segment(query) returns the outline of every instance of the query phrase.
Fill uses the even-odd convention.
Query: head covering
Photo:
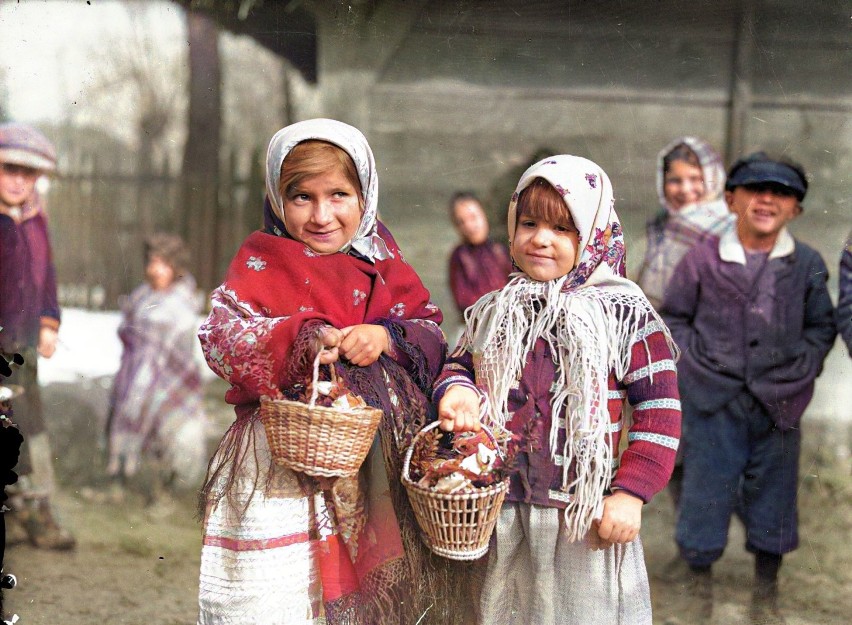
[[[661,206],[671,213],[673,209],[665,198],[664,184],[665,186],[664,160],[676,146],[683,144],[690,148],[698,158],[704,181],[704,195],[699,199],[699,203],[721,199],[725,186],[726,175],[722,159],[709,143],[699,138],[688,136],[683,136],[672,141],[659,152],[657,159],[657,191]]]
[[[354,251],[372,261],[387,259],[390,253],[383,239],[377,234],[376,227],[378,200],[378,178],[373,153],[365,137],[357,128],[336,120],[318,118],[295,123],[280,130],[272,138],[268,148],[266,166],[267,207],[286,229],[283,201],[279,188],[282,164],[287,155],[298,143],[309,140],[319,140],[334,144],[342,149],[352,158],[359,176],[364,204],[364,209],[360,224],[353,239],[341,248],[340,252],[348,253]]]
[[[56,168],[56,152],[52,143],[38,130],[31,126],[16,122],[8,122],[0,124],[0,163],[14,164],[32,168],[46,173],[54,172]]]
[[[808,188],[808,182],[803,171],[799,170],[791,164],[772,159],[764,152],[755,152],[746,157],[735,162],[730,170],[725,187],[729,191],[739,186],[773,183],[783,186],[791,190],[800,202],[804,199]]]
[[[579,251],[574,269],[569,274],[547,282],[534,281],[523,273],[515,273],[505,289],[482,297],[466,314],[467,328],[459,346],[473,352],[477,382],[487,388],[490,419],[498,426],[504,426],[508,418],[507,395],[522,373],[526,357],[540,338],[546,341],[556,364],[556,377],[551,388],[552,416],[550,439],[552,454],[563,454],[563,489],[571,495],[564,517],[569,534],[575,541],[585,536],[594,518],[599,518],[603,496],[610,483],[613,452],[608,443],[609,414],[607,408],[609,374],[622,380],[629,368],[632,345],[643,337],[639,331],[651,322],[658,322],[665,333],[665,327],[638,286],[624,277],[625,251],[622,228],[614,207],[612,186],[605,172],[595,163],[579,156],[561,155],[549,157],[531,166],[521,177],[508,208],[509,238],[514,236],[518,194],[539,177],[549,182],[561,195],[580,233]],[[565,443],[561,449],[558,444],[561,416],[564,415]]]
[[[522,175],[508,207],[507,225],[510,241],[514,238],[517,204],[521,192],[537,178],[542,178],[548,182],[562,195],[580,235],[579,244],[580,251],[575,260],[575,268],[563,287],[566,291],[584,283],[597,268],[599,280],[625,276],[625,251],[623,233],[620,222],[615,212],[612,186],[606,173],[595,163],[585,158],[567,155],[559,155],[544,159],[533,165]]]
[[[697,243],[711,236],[718,236],[734,223],[735,218],[722,197],[725,183],[725,173],[720,156],[706,141],[695,137],[686,136],[675,139],[659,152],[657,163],[657,192],[662,211],[647,226],[647,243],[644,257],[637,281],[655,307],[661,307],[667,286],[678,264],[687,251]],[[664,190],[664,170],[666,157],[679,145],[687,145],[698,158],[704,180],[704,194],[698,201],[675,210],[666,200]]]

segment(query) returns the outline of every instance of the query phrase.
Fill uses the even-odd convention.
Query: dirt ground
[[[78,495],[86,486],[97,485],[103,470],[99,442],[108,385],[95,383],[83,389],[55,383],[45,390],[49,413],[56,416],[51,430],[62,484],[58,505],[63,520],[80,541],[74,553],[41,552],[25,545],[8,548],[5,569],[18,577],[18,587],[5,593],[6,619],[17,613],[20,625],[150,625],[188,625],[195,623],[201,528],[194,516],[194,500],[191,484],[170,510],[145,510],[141,497],[132,497],[122,505],[92,504]],[[850,474],[850,429],[848,425],[810,423],[804,430],[805,449],[802,460],[800,500],[802,545],[785,559],[781,574],[782,606],[790,625],[844,625],[852,621],[852,541],[852,478]],[[669,498],[663,493],[645,509],[642,534],[652,586],[656,625],[690,624],[690,604],[675,586],[656,579],[676,552],[671,540],[673,516]],[[750,595],[752,560],[742,547],[744,539],[741,527],[734,521],[728,551],[714,569],[717,581],[716,624],[723,625],[747,624],[746,611]],[[222,387],[214,384],[210,394],[215,423],[213,436],[227,426],[230,415],[220,407]]]

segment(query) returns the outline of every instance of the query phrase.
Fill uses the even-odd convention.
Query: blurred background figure
[[[705,238],[718,235],[734,221],[723,197],[726,176],[721,158],[706,141],[685,135],[669,143],[659,154],[656,181],[661,210],[646,226],[647,247],[637,281],[655,309],[659,310],[664,299],[666,289],[679,262],[689,249]],[[680,497],[682,478],[683,446],[678,451],[675,467],[667,488],[676,508]],[[676,557],[661,576],[667,581],[676,581],[682,574],[682,561]]]
[[[506,246],[489,238],[489,224],[481,203],[471,191],[456,192],[450,199],[449,208],[450,218],[461,240],[451,253],[449,264],[449,279],[450,287],[459,315],[458,320],[462,323],[464,310],[473,304],[484,294],[502,288],[507,283],[509,274],[512,270],[512,262]]]
[[[7,382],[22,386],[25,393],[15,401],[15,420],[25,440],[21,453],[20,480],[13,492],[10,515],[7,519],[7,545],[29,540],[36,547],[50,549],[72,549],[76,542],[73,536],[58,523],[51,502],[56,488],[52,457],[38,382],[38,356],[50,358],[56,349],[60,318],[55,275],[43,199],[36,188],[38,179],[56,170],[55,146],[38,130],[22,123],[8,122],[0,125],[0,328],[0,352],[23,355],[23,365],[12,372]]]
[[[647,245],[645,255],[637,281],[655,308],[659,309],[664,298],[665,290],[677,265],[685,253],[697,242],[709,236],[718,235],[731,223],[733,218],[723,198],[725,171],[720,157],[708,143],[698,138],[686,136],[673,140],[658,155],[657,189],[661,210],[653,220],[647,224]]]
[[[852,232],[850,232],[841,256],[839,271],[839,298],[836,313],[837,329],[852,357]]]
[[[203,392],[200,365],[193,355],[196,348],[199,306],[194,277],[188,273],[189,253],[183,241],[178,235],[159,233],[148,238],[145,245],[146,281],[135,289],[123,304],[123,319],[118,331],[123,347],[121,363],[115,379],[107,422],[108,452],[107,472],[112,481],[108,495],[112,501],[123,499],[125,482],[139,472],[144,460],[151,460],[152,479],[146,481],[146,498],[149,504],[163,503],[171,490],[181,482],[196,485],[205,469],[205,437],[206,417],[203,410]]]

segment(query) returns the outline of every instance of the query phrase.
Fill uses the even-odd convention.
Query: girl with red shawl
[[[274,135],[268,148],[265,228],[248,236],[232,262],[224,282],[212,295],[212,311],[198,333],[208,362],[215,372],[232,384],[225,400],[235,405],[236,418],[211,461],[203,493],[205,509],[201,568],[199,625],[414,622],[435,598],[427,594],[432,568],[424,555],[399,482],[400,456],[415,434],[431,418],[427,394],[446,354],[440,311],[388,231],[377,219],[377,172],[371,148],[359,130],[335,120],[315,119],[290,125]],[[335,367],[347,387],[384,412],[380,433],[358,476],[321,481],[273,464],[258,410],[260,398],[290,396],[308,377],[320,343],[325,349],[320,361]]]

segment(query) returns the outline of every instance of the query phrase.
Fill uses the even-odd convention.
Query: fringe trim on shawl
[[[612,451],[607,403],[609,374],[613,372],[618,379],[623,379],[630,365],[631,349],[640,330],[651,321],[660,319],[641,292],[623,288],[603,288],[588,285],[568,292],[562,292],[565,277],[549,282],[537,282],[519,274],[504,289],[481,298],[466,314],[467,327],[461,345],[473,352],[477,383],[487,386],[491,420],[502,427],[508,419],[508,393],[521,376],[526,357],[540,337],[548,343],[556,365],[556,377],[552,386],[552,421],[549,441],[554,458],[557,453],[560,416],[565,415],[566,438],[563,448],[563,490],[572,494],[564,515],[571,541],[584,538],[594,519],[600,517],[603,497],[612,477]],[[676,353],[673,341],[665,328],[666,337]]]
[[[264,464],[257,451],[255,428],[253,422],[259,420],[259,408],[255,408],[247,415],[238,417],[224,435],[208,464],[206,478],[198,496],[197,515],[200,520],[204,519],[209,508],[218,504],[221,499],[226,499],[231,509],[238,510],[241,518],[251,501],[251,496],[239,496],[243,501],[239,502],[235,486],[236,477],[242,474],[246,461],[251,458],[251,464],[258,468],[253,477],[252,493],[260,487],[264,492],[271,482],[272,472],[266,471],[266,477],[261,477],[260,467]]]

